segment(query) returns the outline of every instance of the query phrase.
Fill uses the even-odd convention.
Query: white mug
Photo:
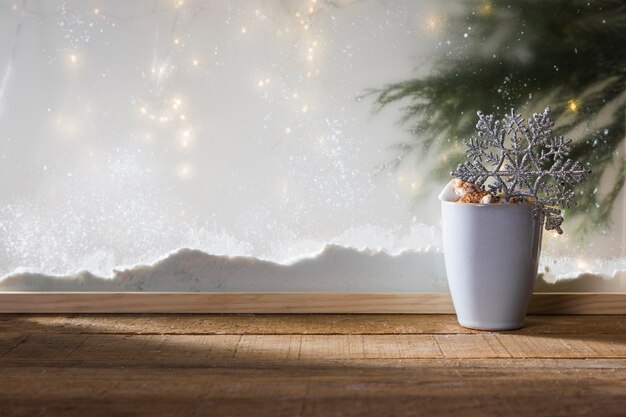
[[[532,294],[537,273],[541,242],[542,226],[533,216],[533,206],[529,204],[473,204],[442,201],[442,219],[444,256],[448,281],[459,324],[465,327],[483,330],[503,330],[516,329],[523,326],[530,298]]]

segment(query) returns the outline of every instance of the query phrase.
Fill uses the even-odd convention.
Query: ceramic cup
[[[530,298],[532,294],[537,273],[542,231],[542,225],[533,218],[531,204],[471,204],[442,201],[442,220],[444,255],[448,282],[459,324],[465,327],[483,330],[503,330],[516,329],[523,326]]]

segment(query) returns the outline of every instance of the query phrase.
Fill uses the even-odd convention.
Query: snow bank
[[[112,277],[100,277],[86,271],[64,276],[55,276],[29,272],[15,273],[0,280],[0,291],[145,291],[150,292],[167,291],[175,292],[198,291],[322,291],[411,292],[446,291],[445,281],[440,280],[445,274],[443,253],[432,250],[403,252],[393,255],[382,251],[360,250],[328,244],[321,252],[311,257],[298,259],[286,264],[282,264],[245,256],[232,257],[211,255],[198,250],[181,249],[150,265],[138,265],[124,270],[114,271]]]
[[[17,272],[0,279],[0,291],[110,291],[183,292],[209,291],[216,292],[239,291],[278,292],[304,291],[405,292],[447,292],[443,254],[440,250],[409,250],[394,254],[366,249],[361,250],[335,245],[326,245],[322,251],[309,257],[297,259],[283,264],[246,256],[218,256],[191,249],[180,249],[150,265],[138,265],[122,270],[114,270],[111,276],[98,276],[86,271],[60,276],[50,275],[34,272]],[[626,270],[616,270],[610,275],[598,273],[581,272],[575,276],[569,275],[563,279],[544,267],[536,285],[536,291],[626,291]]]

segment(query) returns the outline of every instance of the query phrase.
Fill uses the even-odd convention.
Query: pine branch
[[[613,156],[625,139],[626,86],[626,3],[620,0],[583,1],[579,0],[553,0],[549,2],[522,0],[511,2],[491,1],[490,13],[483,12],[484,2],[469,1],[463,14],[454,15],[449,19],[452,32],[446,35],[453,39],[463,39],[462,33],[454,29],[472,27],[471,35],[458,46],[439,51],[430,74],[387,85],[380,89],[369,91],[379,110],[393,103],[408,102],[398,120],[414,134],[415,152],[437,152],[451,156],[449,160],[434,163],[431,168],[431,177],[442,179],[449,173],[449,167],[461,161],[461,155],[450,151],[454,146],[473,134],[473,117],[477,108],[489,113],[500,113],[512,107],[533,111],[536,103],[548,101],[552,103],[556,127],[549,126],[541,119],[534,120],[527,129],[537,140],[550,135],[573,137],[573,142],[561,143],[584,167],[590,164],[595,168],[589,180],[577,187],[577,193],[585,196],[566,215],[583,215],[585,230],[608,225],[613,205],[625,183],[623,170],[610,186],[611,192],[601,198],[593,191],[599,189],[602,174],[613,162]],[[547,149],[541,154],[533,155],[531,162],[541,164],[559,157],[554,150]],[[572,135],[581,126],[589,130],[583,138]],[[493,158],[483,152],[482,159]]]

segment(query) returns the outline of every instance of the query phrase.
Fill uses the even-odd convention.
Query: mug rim
[[[482,207],[502,208],[525,207],[523,208],[531,207],[535,204],[527,202],[513,203],[461,203],[456,201],[439,200],[442,204],[462,206],[473,207]]]

